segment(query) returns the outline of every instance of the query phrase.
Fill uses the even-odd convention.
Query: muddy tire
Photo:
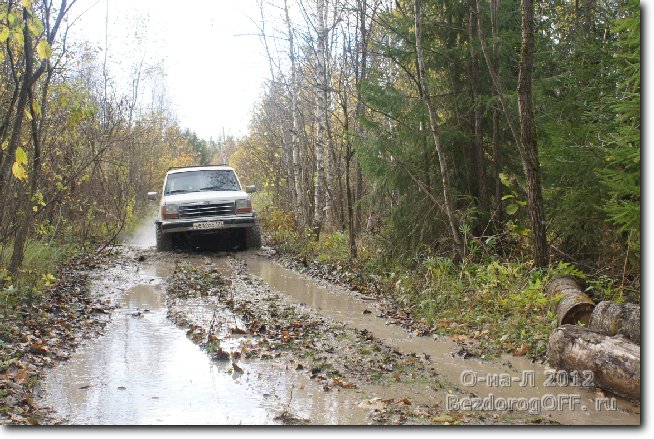
[[[262,243],[261,238],[260,228],[258,223],[255,223],[255,225],[246,229],[245,232],[245,245],[246,249],[257,249],[261,248]]]
[[[161,229],[161,227],[158,223],[156,226],[156,247],[158,251],[169,251],[173,249],[172,234],[164,234]]]

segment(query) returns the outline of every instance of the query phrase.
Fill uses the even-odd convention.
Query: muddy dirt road
[[[595,401],[606,396],[592,388],[545,386],[546,366],[531,364],[525,358],[508,357],[490,362],[463,358],[455,353],[461,348],[452,339],[414,336],[382,317],[374,301],[283,267],[272,258],[252,252],[155,252],[149,223],[126,244],[118,247],[111,263],[93,270],[90,293],[108,302],[112,310],[102,336],[85,341],[69,359],[50,371],[43,383],[40,403],[51,408],[62,423],[103,425],[200,424],[510,424],[539,423],[588,424],[640,424],[640,406],[618,398],[598,406]],[[464,405],[475,398],[488,404],[473,410]],[[533,371],[534,382],[520,385],[526,371]]]

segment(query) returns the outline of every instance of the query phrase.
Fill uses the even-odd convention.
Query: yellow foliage
[[[12,172],[15,178],[19,180],[24,181],[27,179],[27,174],[23,166],[23,165],[16,161],[12,166]]]

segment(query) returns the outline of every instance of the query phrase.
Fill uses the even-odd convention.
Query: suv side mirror
[[[159,192],[148,192],[147,194],[148,200],[155,201],[156,201],[158,193]]]
[[[249,185],[247,186],[246,187],[246,193],[253,193],[257,191],[256,186],[254,185]]]

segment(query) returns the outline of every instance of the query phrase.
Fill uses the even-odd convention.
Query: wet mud
[[[113,299],[117,308],[103,336],[84,345],[66,362],[52,371],[44,384],[46,394],[45,403],[57,409],[58,413],[67,423],[81,425],[223,424],[258,424],[272,422],[275,413],[267,409],[264,397],[238,382],[222,368],[211,363],[205,353],[187,339],[184,333],[166,318],[165,297],[160,278],[155,275],[163,267],[156,265],[147,267],[141,274],[136,266],[131,273],[135,284]],[[109,277],[94,282],[97,295],[105,289],[113,290],[124,285],[122,278],[129,272],[122,266],[121,276]]]
[[[613,407],[597,409],[595,400],[607,396],[593,388],[545,386],[548,368],[523,358],[507,356],[493,362],[458,356],[459,345],[449,337],[415,336],[383,316],[374,301],[340,287],[302,275],[256,253],[219,249],[187,248],[177,252],[154,252],[153,226],[148,222],[122,245],[112,263],[91,272],[90,294],[109,304],[113,310],[102,336],[88,340],[68,359],[50,371],[42,384],[42,404],[52,408],[63,423],[100,425],[362,424],[466,424],[543,423],[619,425],[640,424],[640,406],[616,397]],[[520,406],[513,410],[449,411],[447,398],[541,398],[547,395],[578,395],[579,405],[536,411]],[[484,379],[501,375],[510,377],[510,386],[491,385]],[[527,386],[518,385],[526,370],[534,372],[534,381]],[[469,385],[473,374],[478,383]]]
[[[354,293],[318,280],[309,278],[282,266],[269,258],[254,253],[241,256],[251,272],[260,277],[272,287],[286,294],[298,303],[305,304],[336,320],[356,328],[368,330],[376,338],[406,354],[420,354],[427,357],[439,373],[477,397],[483,398],[492,395],[498,398],[546,398],[544,405],[557,401],[557,407],[553,410],[540,410],[541,414],[559,423],[570,425],[604,424],[635,425],[640,423],[640,406],[622,398],[608,399],[614,404],[608,408],[606,404],[595,401],[607,397],[604,393],[592,387],[571,386],[547,385],[552,372],[547,366],[531,362],[525,357],[504,356],[497,361],[484,361],[474,358],[466,359],[456,354],[460,348],[450,337],[420,337],[409,333],[387,319],[378,317],[379,313],[372,302],[359,297]],[[534,371],[533,385],[529,380],[522,386],[523,371]],[[502,386],[498,384],[502,375],[510,377],[510,383],[504,379]],[[579,403],[567,402],[567,394],[574,400],[578,397]],[[498,377],[495,385],[486,381]]]

